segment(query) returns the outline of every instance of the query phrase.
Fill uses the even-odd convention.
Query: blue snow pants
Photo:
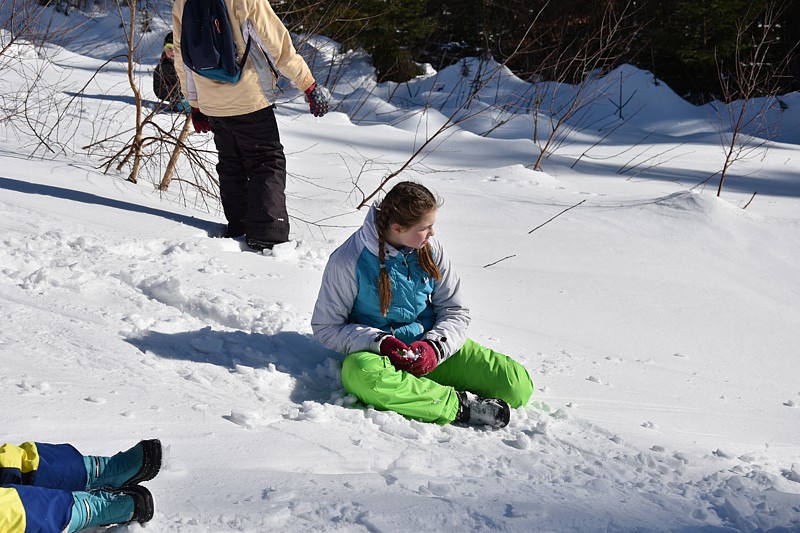
[[[50,444],[27,442],[18,445],[6,444],[0,445],[0,533],[61,533],[67,526],[71,517],[73,501],[72,491],[86,490],[87,472],[82,454],[69,444]]]

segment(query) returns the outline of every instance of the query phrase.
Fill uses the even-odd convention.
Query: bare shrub
[[[770,51],[777,43],[773,30],[782,17],[788,3],[778,0],[770,0],[761,12],[748,12],[746,19],[738,21],[735,62],[730,69],[718,62],[718,69],[725,105],[717,105],[720,128],[720,138],[725,158],[723,163],[716,196],[721,195],[725,180],[731,168],[736,162],[753,157],[769,148],[770,142],[779,132],[770,128],[775,122],[770,115],[782,112],[781,102],[778,97],[791,80],[786,75],[788,68],[796,54],[797,44],[785,55],[777,61],[770,60]]]

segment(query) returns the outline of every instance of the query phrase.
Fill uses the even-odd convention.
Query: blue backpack
[[[240,62],[236,62],[237,50],[233,36],[226,5],[224,0],[186,0],[182,14],[181,47],[181,57],[185,66],[200,75],[214,80],[234,83],[238,81],[250,50],[251,38],[248,39],[244,53]]]

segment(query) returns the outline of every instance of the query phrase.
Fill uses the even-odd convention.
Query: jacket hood
[[[377,257],[379,250],[378,243],[377,226],[376,222],[379,209],[379,202],[377,201],[371,205],[363,223],[362,227],[358,230],[357,235],[360,244],[366,248]],[[387,256],[392,256],[400,252],[388,243],[385,243],[385,251]]]

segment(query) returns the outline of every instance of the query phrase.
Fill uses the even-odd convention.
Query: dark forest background
[[[349,48],[363,48],[372,56],[379,80],[403,82],[421,73],[419,63],[429,63],[438,70],[468,56],[492,56],[524,79],[577,82],[590,70],[610,69],[624,62],[652,72],[680,95],[695,103],[726,98],[725,79],[747,60],[749,50],[767,37],[768,53],[760,58],[760,67],[771,73],[770,91],[786,92],[800,89],[800,63],[796,55],[800,32],[800,0],[654,0],[632,1],[604,0],[347,0],[273,0],[272,5],[292,31],[326,35]]]

